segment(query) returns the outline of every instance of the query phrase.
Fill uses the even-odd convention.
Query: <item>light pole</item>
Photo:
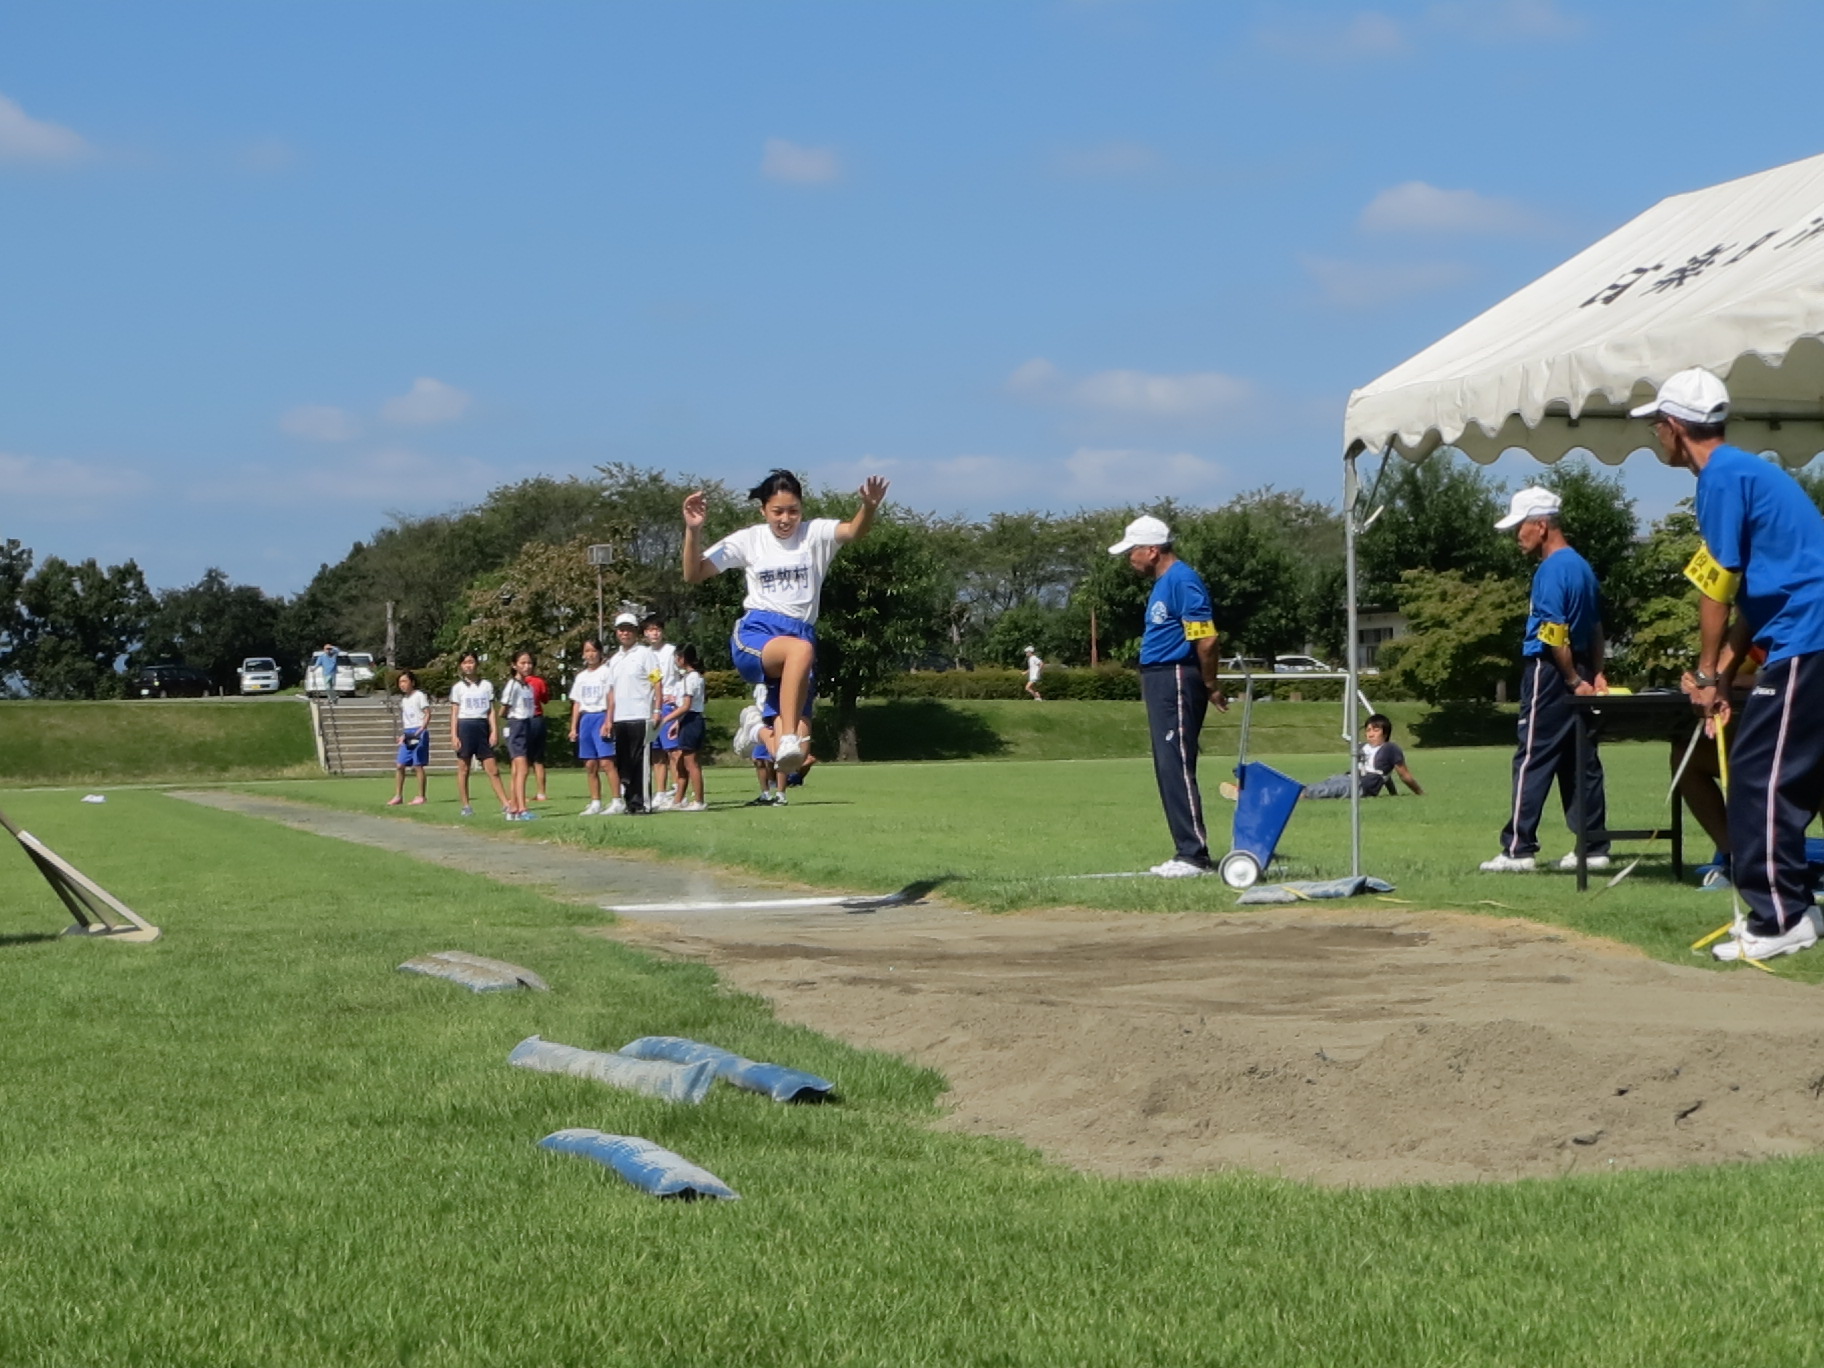
[[[613,544],[593,544],[588,547],[588,563],[596,567],[597,589],[597,630],[596,639],[599,644],[603,640],[605,629],[604,600],[604,566],[611,564],[613,560]]]

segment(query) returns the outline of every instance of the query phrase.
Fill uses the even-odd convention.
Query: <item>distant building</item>
[[[1388,610],[1362,611],[1358,616],[1356,644],[1356,665],[1358,669],[1378,668],[1378,656],[1381,645],[1409,631],[1408,621],[1400,612]]]

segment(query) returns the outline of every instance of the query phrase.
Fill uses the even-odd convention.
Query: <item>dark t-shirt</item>
[[[1362,762],[1360,768],[1360,788],[1363,796],[1376,796],[1385,788],[1392,788],[1392,775],[1396,767],[1405,763],[1403,751],[1399,745],[1390,741],[1375,748],[1364,742],[1362,748]]]

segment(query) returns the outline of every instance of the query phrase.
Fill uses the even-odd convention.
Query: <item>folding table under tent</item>
[[[1344,502],[1347,572],[1350,697],[1358,685],[1356,541],[1362,527],[1357,458],[1367,451],[1419,462],[1448,447],[1484,464],[1515,448],[1550,464],[1577,450],[1617,466],[1633,451],[1654,447],[1650,426],[1626,413],[1651,398],[1668,375],[1702,365],[1725,379],[1731,392],[1730,441],[1797,467],[1824,450],[1824,159],[1823,155],[1667,199],[1350,396],[1345,415]],[[1352,874],[1362,874],[1360,788],[1351,794]],[[1350,757],[1358,748],[1356,712],[1349,710]]]

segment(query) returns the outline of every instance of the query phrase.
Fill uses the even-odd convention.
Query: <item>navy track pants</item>
[[[1141,667],[1141,687],[1148,718],[1155,775],[1177,858],[1206,866],[1210,860],[1202,801],[1197,780],[1199,738],[1207,712],[1210,695],[1195,661],[1169,665]]]
[[[1502,853],[1517,857],[1534,856],[1539,849],[1538,828],[1546,800],[1556,783],[1569,826],[1579,791],[1583,796],[1586,830],[1604,830],[1607,825],[1604,777],[1596,745],[1591,744],[1589,766],[1582,775],[1576,774],[1575,720],[1569,701],[1573,695],[1555,662],[1543,657],[1531,657],[1525,662],[1520,703],[1518,743],[1513,763],[1513,795],[1509,818],[1501,836]],[[1589,855],[1608,854],[1609,842],[1599,839],[1586,846]],[[1589,679],[1586,667],[1579,665],[1579,673]]]
[[[1735,886],[1747,906],[1748,929],[1755,935],[1774,936],[1789,930],[1813,904],[1805,851],[1805,831],[1824,798],[1824,651],[1786,659],[1762,670],[1737,720],[1732,720],[1725,738],[1729,768],[1727,811]]]

